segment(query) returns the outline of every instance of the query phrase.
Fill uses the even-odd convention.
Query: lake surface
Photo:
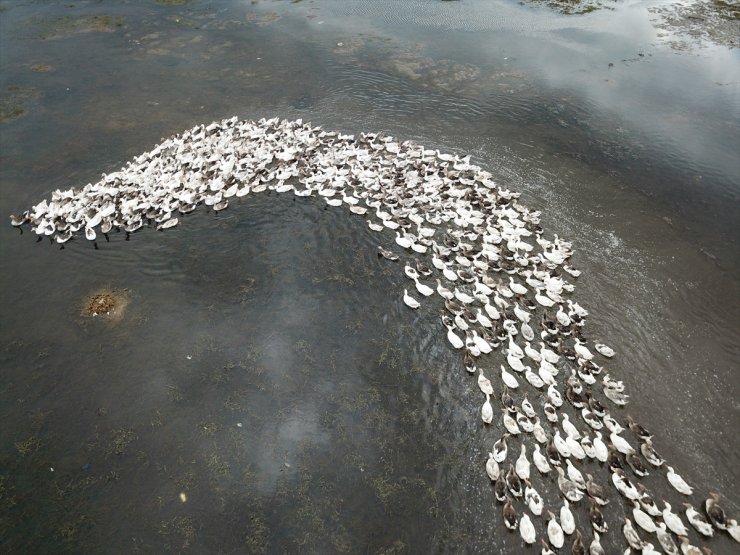
[[[740,137],[740,61],[737,50],[705,43],[684,51],[673,50],[651,23],[650,2],[632,2],[578,16],[560,15],[541,5],[481,1],[240,2],[0,2],[0,222],[62,189],[95,181],[166,137],[198,124],[231,116],[300,118],[342,132],[380,131],[447,152],[465,153],[542,214],[543,228],[573,242],[581,275],[574,298],[590,311],[588,336],[603,339],[618,351],[609,372],[625,381],[632,399],[626,410],[655,434],[655,446],[696,489],[695,506],[711,491],[719,492],[729,513],[740,516],[740,374]],[[391,231],[378,236],[342,209],[325,209],[320,201],[261,193],[218,214],[200,209],[171,231],[114,235],[96,251],[85,241],[73,241],[63,250],[4,224],[0,227],[0,371],[0,548],[1,552],[382,553],[522,553],[521,538],[505,529],[482,465],[501,430],[480,425],[481,395],[439,329],[440,300],[413,313],[400,299],[408,282],[398,266],[376,257],[377,244],[394,245]],[[82,316],[86,296],[103,289],[117,289],[129,302],[119,320]],[[643,481],[656,495],[681,504],[657,471]],[[610,553],[626,547],[617,525],[601,541]],[[550,478],[539,488],[549,507],[557,504],[557,484]],[[614,496],[604,514],[613,522],[630,511]],[[717,554],[734,552],[726,536],[706,542]],[[587,529],[587,511],[578,511],[577,522]]]

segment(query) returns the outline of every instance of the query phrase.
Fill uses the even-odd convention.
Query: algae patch
[[[15,86],[10,86],[5,89],[4,93],[0,98],[0,124],[12,120],[22,116],[27,113],[24,103],[38,95],[37,91],[32,88],[27,88]]]
[[[82,315],[89,317],[102,317],[108,320],[117,321],[122,318],[129,303],[130,299],[126,290],[106,288],[96,291],[89,295],[83,300]]]
[[[649,8],[650,13],[657,16],[653,21],[654,26],[660,31],[659,36],[672,48],[678,50],[685,50],[703,43],[711,43],[732,48],[740,47],[740,3],[721,0],[711,0],[706,2],[693,3],[689,5],[678,5],[674,4]]]
[[[64,16],[55,18],[45,19],[35,18],[31,21],[40,27],[41,31],[35,38],[42,40],[52,40],[64,38],[70,35],[78,33],[99,32],[111,32],[117,27],[122,27],[124,21],[122,17],[115,17],[104,15],[100,16],[96,15],[94,16]]]

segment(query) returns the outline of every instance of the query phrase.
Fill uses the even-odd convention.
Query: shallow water
[[[61,4],[5,1],[0,12],[0,92],[13,96],[27,113],[0,123],[0,221],[46,197],[51,190],[92,182],[170,134],[222,117],[302,117],[331,130],[380,130],[442,150],[468,154],[543,213],[543,228],[574,241],[576,266],[583,270],[575,296],[590,311],[589,336],[604,339],[620,352],[609,371],[626,381],[633,400],[627,410],[656,435],[656,447],[697,490],[696,505],[708,491],[719,491],[729,512],[740,513],[737,428],[740,423],[738,205],[738,53],[715,46],[678,54],[659,42],[642,2],[580,17],[556,16],[544,8],[485,2],[259,2],[193,2],[173,7],[143,2]],[[518,552],[522,540],[504,530],[482,463],[500,431],[479,426],[480,394],[439,331],[437,301],[412,314],[400,301],[405,280],[397,266],[374,255],[379,236],[340,209],[324,210],[318,201],[262,194],[216,215],[199,209],[174,230],[113,237],[98,250],[79,240],[61,250],[2,225],[2,387],[0,391],[0,544],[5,552],[118,552],[122,550],[214,552]],[[84,296],[103,287],[126,288],[130,302],[119,322],[80,316]],[[644,483],[679,504],[658,474]],[[609,549],[624,548],[617,529],[602,542]],[[732,553],[730,542],[720,539],[708,543],[716,553]],[[626,509],[615,498],[605,515],[614,518]],[[542,496],[555,501],[556,482],[546,481]]]

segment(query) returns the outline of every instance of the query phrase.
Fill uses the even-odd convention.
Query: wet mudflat
[[[620,351],[612,372],[625,380],[633,398],[627,410],[656,434],[656,446],[700,491],[720,491],[726,507],[737,515],[738,333],[737,182],[737,57],[721,46],[679,53],[664,44],[638,8],[558,18],[541,8],[501,5],[495,17],[481,4],[418,2],[405,9],[350,1],[338,7],[319,2],[191,3],[169,6],[151,2],[113,4],[8,2],[2,6],[1,219],[61,188],[86,184],[175,132],[228,115],[300,117],[343,132],[380,130],[446,151],[468,153],[543,213],[543,227],[574,241],[579,278],[575,297],[591,311],[590,329]],[[505,531],[482,465],[500,430],[479,425],[480,395],[438,329],[439,303],[412,314],[400,301],[405,279],[397,266],[376,257],[377,236],[341,210],[326,210],[316,201],[260,194],[219,214],[197,211],[174,230],[113,236],[96,251],[82,239],[61,250],[5,226],[0,229],[3,269],[0,503],[3,548],[14,551],[368,552],[476,552],[520,549],[520,538]],[[80,309],[92,293],[125,289],[128,303],[123,318],[84,317]],[[640,40],[613,32],[613,22],[639,22]],[[624,547],[617,529],[606,537],[604,546]],[[650,486],[679,502],[655,476]],[[707,544],[718,553],[732,552],[721,540]],[[610,517],[626,511],[615,498]],[[542,494],[556,500],[556,484]]]

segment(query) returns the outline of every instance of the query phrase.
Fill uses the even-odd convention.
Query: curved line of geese
[[[235,199],[268,190],[322,198],[331,207],[346,206],[352,214],[364,217],[371,231],[391,230],[404,258],[403,271],[411,281],[401,297],[408,308],[419,309],[424,300],[437,294],[443,298],[441,320],[451,347],[461,352],[464,369],[475,377],[485,400],[480,411],[484,425],[505,431],[493,445],[484,465],[507,528],[518,529],[525,544],[541,543],[543,555],[564,549],[568,535],[571,554],[604,554],[600,539],[611,527],[602,510],[618,493],[626,503],[617,523],[630,550],[656,554],[656,544],[667,554],[701,554],[689,538],[689,528],[666,500],[661,507],[640,479],[652,472],[663,473],[671,487],[682,496],[692,496],[693,489],[655,450],[650,432],[628,416],[620,422],[608,406],[622,407],[629,402],[623,382],[606,373],[603,361],[616,355],[608,345],[588,340],[583,329],[589,312],[570,298],[580,272],[569,264],[571,244],[556,236],[547,240],[539,223],[540,214],[520,204],[517,193],[497,187],[489,173],[464,158],[373,133],[352,135],[330,132],[299,120],[262,119],[256,122],[233,118],[196,127],[167,139],[114,172],[80,189],[59,190],[31,209],[10,218],[12,226],[30,226],[35,233],[63,245],[80,233],[93,242],[113,231],[124,231],[126,236],[148,225],[163,230],[177,226],[181,217],[203,204],[221,212]],[[724,530],[740,543],[740,525],[724,513],[717,494],[709,494],[700,512],[685,502],[684,518],[702,539]],[[547,510],[535,484],[557,474],[557,501]],[[379,245],[378,256],[397,263],[401,256]],[[608,479],[599,482],[585,468],[590,464]],[[507,463],[509,443],[516,443],[517,460]],[[578,528],[573,510],[581,506],[585,524]],[[499,417],[491,400],[501,400]],[[501,349],[500,360],[488,354]],[[491,378],[501,376],[495,389]]]

